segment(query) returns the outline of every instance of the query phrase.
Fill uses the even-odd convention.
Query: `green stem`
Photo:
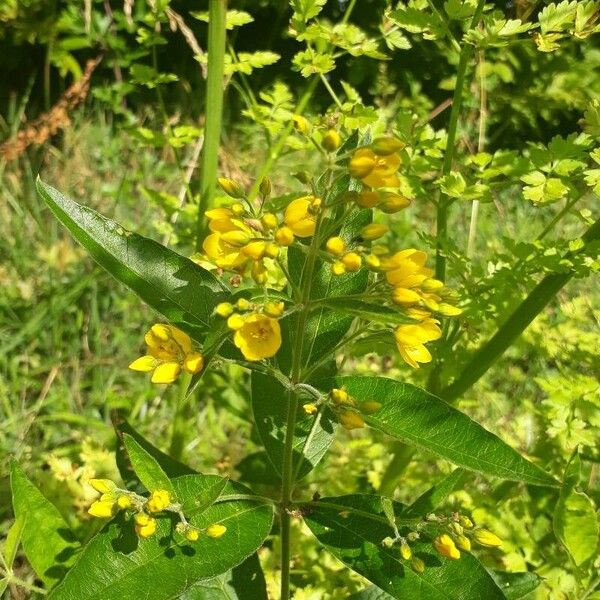
[[[476,352],[462,370],[461,375],[449,386],[442,390],[441,395],[444,399],[450,402],[455,400],[478,381],[521,334],[535,318],[557,294],[573,276],[573,271],[565,273],[555,273],[547,275],[530,293],[498,330],[495,335]],[[600,239],[600,218],[584,234],[583,239],[586,245],[593,241]],[[565,256],[566,260],[574,254],[570,253]]]
[[[183,450],[185,443],[186,435],[188,431],[187,420],[188,413],[187,408],[189,404],[190,396],[186,393],[191,381],[191,374],[183,373],[180,378],[178,390],[178,395],[175,415],[173,421],[171,439],[169,453],[173,459],[180,460],[183,454]]]
[[[223,96],[224,66],[226,39],[226,20],[227,4],[226,0],[209,0],[208,50],[208,60],[206,94],[206,108],[205,133],[201,164],[201,175],[202,179],[197,219],[197,234],[196,247],[200,250],[205,228],[205,211],[212,206],[215,193],[218,167],[218,153],[220,141],[223,105]]]
[[[289,510],[292,500],[292,495],[295,477],[293,461],[293,449],[294,437],[299,401],[299,395],[297,391],[289,391],[288,396],[288,411],[286,423],[282,470],[282,482],[280,506],[281,534],[281,600],[288,600],[290,596],[290,545],[291,522]],[[323,212],[322,210],[317,219],[316,225],[300,282],[302,291],[301,306],[297,321],[292,358],[291,381],[293,385],[299,383],[303,365],[303,350],[306,322],[311,308],[310,301],[313,274],[317,256],[319,231]]]
[[[334,102],[339,109],[343,109],[342,103],[328,81],[324,74],[320,73],[320,78],[323,84],[327,90]]]
[[[446,146],[441,176],[447,176],[451,170],[455,153],[456,137],[463,96],[467,68],[473,52],[473,46],[463,42],[460,53],[457,75],[448,129]],[[444,248],[447,236],[448,208],[451,202],[451,198],[440,196],[437,210],[436,259],[436,278],[445,281],[446,260],[444,254]],[[470,25],[471,30],[479,23],[486,0],[479,0]]]

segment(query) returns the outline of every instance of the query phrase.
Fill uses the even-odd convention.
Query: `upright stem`
[[[463,42],[461,48],[451,112],[448,128],[447,140],[442,170],[442,176],[448,175],[452,167],[455,151],[455,145],[458,123],[462,104],[466,71],[473,52],[473,46]],[[450,198],[440,195],[437,211],[436,258],[436,278],[442,281],[445,280],[446,259],[443,253],[447,235],[448,208],[451,202]],[[474,28],[478,23],[481,17],[486,0],[478,0],[477,7],[470,25],[470,29]]]
[[[291,390],[288,395],[288,412],[287,416],[282,471],[282,484],[280,505],[281,537],[281,600],[288,600],[290,596],[290,533],[291,521],[289,511],[289,507],[292,501],[292,496],[294,481],[293,446],[299,400],[298,393]],[[301,280],[301,309],[299,313],[295,335],[292,359],[291,381],[294,385],[300,383],[302,368],[302,360],[306,321],[310,310],[310,300],[312,281],[318,250],[318,237],[322,215],[322,211],[317,218],[316,226],[306,260]]]
[[[200,248],[204,232],[205,224],[204,212],[212,205],[215,192],[218,166],[218,153],[220,142],[223,102],[224,63],[226,40],[226,20],[227,4],[226,0],[209,0],[208,49],[208,61],[206,94],[205,133],[201,164],[201,179],[200,199],[198,207],[196,247]]]

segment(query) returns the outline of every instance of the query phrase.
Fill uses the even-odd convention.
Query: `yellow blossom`
[[[199,532],[196,528],[190,527],[188,528],[187,528],[184,534],[185,538],[189,541],[194,542],[198,540],[199,538]]]
[[[304,117],[295,113],[292,117],[292,119],[295,129],[299,132],[305,135],[309,132],[310,126],[308,120]]]
[[[372,241],[377,239],[385,235],[390,230],[388,226],[384,224],[372,223],[363,228],[360,233],[361,238],[366,241]]]
[[[459,518],[459,522],[462,527],[466,529],[472,529],[474,526],[473,521],[468,517],[460,514]]]
[[[246,359],[252,361],[256,361],[271,357],[275,355],[281,346],[281,330],[277,320],[264,314],[257,313],[254,313],[244,318],[241,327],[237,328],[234,335],[234,343],[239,348]]]
[[[98,492],[102,494],[113,494],[117,488],[116,484],[112,481],[107,479],[90,479],[89,484]]]
[[[261,222],[264,227],[268,230],[275,229],[278,224],[278,220],[276,216],[272,213],[265,213],[261,218]]]
[[[377,206],[378,209],[387,214],[392,214],[400,211],[409,206],[411,203],[410,199],[395,193],[387,191],[382,194],[381,200]]]
[[[390,137],[378,137],[373,140],[370,146],[374,153],[380,156],[386,156],[395,153],[404,148],[405,144],[396,138]]]
[[[447,534],[443,534],[434,539],[433,543],[434,547],[441,555],[453,560],[458,560],[460,557],[460,553],[451,537]]]
[[[206,534],[210,537],[214,539],[218,538],[225,534],[227,530],[225,526],[221,524],[214,524],[207,527]]]
[[[156,531],[157,525],[157,520],[150,516],[145,513],[137,513],[134,517],[135,526],[135,530],[138,536],[142,538],[147,538],[153,535]]]
[[[155,490],[157,491],[152,492],[146,503],[146,507],[149,512],[154,513],[161,512],[170,505],[171,501],[170,493],[166,490]]]
[[[230,316],[233,312],[234,308],[231,303],[224,302],[217,305],[215,309],[215,313],[221,317],[226,318]]]
[[[154,324],[145,336],[148,354],[137,359],[128,366],[132,370],[146,372],[152,372],[151,382],[161,384],[173,383],[183,370],[191,374],[199,373],[204,365],[204,359],[201,353],[193,351],[192,342],[189,336],[174,326],[162,324]]]
[[[396,329],[395,334],[396,343],[401,356],[405,362],[414,368],[419,368],[419,363],[426,363],[430,362],[432,358],[430,353],[424,345],[426,343],[440,338],[442,334],[441,330],[432,319],[413,324],[401,325]]]
[[[130,496],[125,494],[123,494],[118,496],[117,500],[117,504],[118,508],[125,510],[126,509],[130,509],[132,506],[132,501]]]
[[[373,208],[378,205],[381,200],[381,197],[379,193],[373,190],[367,190],[362,192],[357,196],[355,200],[357,205],[363,208]]]
[[[377,270],[379,269],[381,265],[381,261],[377,255],[375,254],[370,254],[365,257],[365,263],[367,267],[371,269]]]
[[[500,547],[502,544],[502,540],[496,535],[490,531],[486,529],[477,529],[473,534],[474,540],[479,544],[486,547]]]
[[[352,176],[361,180],[363,184],[372,188],[393,187],[397,187],[401,184],[396,172],[401,164],[401,158],[396,154],[392,154],[384,156],[378,156],[370,148],[361,148],[355,151],[350,161],[349,169]]]
[[[284,221],[287,227],[289,227],[295,236],[300,237],[309,237],[314,234],[316,223],[315,211],[320,204],[320,200],[311,195],[293,200],[286,208],[284,212]]]
[[[346,249],[346,245],[344,241],[341,237],[332,237],[328,239],[325,246],[327,251],[335,256],[339,256],[344,253]]]
[[[344,264],[340,261],[337,261],[333,263],[332,268],[332,273],[337,276],[338,276],[342,275],[346,273],[346,268]]]
[[[307,415],[311,415],[315,414],[318,410],[318,407],[313,403],[308,403],[303,405],[303,409],[304,411]]]
[[[359,270],[362,265],[362,259],[360,255],[354,252],[350,252],[342,257],[341,261],[344,266],[346,271],[351,272],[355,272]]]
[[[278,318],[283,314],[285,307],[284,302],[267,302],[264,306],[264,313],[270,317]]]
[[[274,238],[277,244],[281,246],[290,246],[294,241],[294,233],[292,229],[286,226],[282,226],[274,233]]]
[[[347,404],[352,405],[353,403],[348,393],[343,389],[333,388],[330,392],[331,400],[337,405]]]
[[[93,502],[88,511],[90,515],[101,518],[110,518],[114,516],[116,512],[115,500],[98,500]]]

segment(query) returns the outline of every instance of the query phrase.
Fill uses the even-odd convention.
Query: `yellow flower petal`
[[[146,355],[137,359],[130,364],[128,368],[131,370],[142,372],[150,372],[158,366],[159,362],[156,358],[150,355]]]
[[[204,358],[202,354],[197,352],[193,352],[186,355],[183,363],[183,367],[185,371],[191,374],[195,374],[200,372],[204,366]]]
[[[244,323],[234,334],[234,343],[239,348],[246,359],[252,361],[258,361],[275,355],[281,346],[281,331],[280,326],[277,320],[264,314],[254,313],[245,318]]]
[[[101,518],[110,518],[114,516],[115,512],[115,505],[114,501],[104,501],[100,500],[93,503],[88,510],[88,513],[93,516]]]
[[[181,366],[177,363],[171,362],[167,362],[159,365],[155,370],[150,381],[153,383],[160,384],[168,384],[174,382],[177,378],[181,371]]]

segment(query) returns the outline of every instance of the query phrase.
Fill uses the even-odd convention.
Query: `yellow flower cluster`
[[[191,525],[186,519],[181,510],[181,505],[173,501],[169,492],[163,489],[155,490],[146,498],[128,490],[120,489],[113,481],[105,479],[92,479],[89,484],[101,494],[100,498],[92,503],[88,511],[90,515],[102,518],[111,518],[120,510],[132,511],[135,532],[142,539],[148,538],[155,534],[157,527],[157,519],[155,515],[166,511],[177,515],[180,519],[175,529],[189,541],[195,541],[199,538],[201,530]],[[216,522],[205,529],[206,536],[213,538],[220,538],[226,531],[226,527]]]
[[[317,413],[321,404],[328,404],[336,415],[339,422],[346,430],[351,430],[361,428],[365,426],[364,415],[371,415],[380,409],[382,405],[378,402],[372,401],[364,401],[359,403],[342,388],[335,388],[330,391],[328,397],[318,402],[307,403],[303,405],[304,412],[308,415],[313,415]]]
[[[245,358],[250,361],[258,361],[274,356],[280,348],[282,342],[280,325],[278,319],[284,312],[284,303],[279,301],[268,302],[262,305],[253,304],[242,297],[235,305],[228,303],[220,303],[214,311],[220,316],[227,318],[227,325],[234,333],[233,339],[235,346],[239,348]]]
[[[193,350],[191,339],[188,335],[174,326],[162,324],[154,324],[144,337],[147,347],[147,354],[133,361],[129,366],[130,370],[145,372],[152,372],[151,382],[159,384],[166,384],[174,382],[182,371],[192,374],[200,372],[204,366],[204,359],[202,354]]]

